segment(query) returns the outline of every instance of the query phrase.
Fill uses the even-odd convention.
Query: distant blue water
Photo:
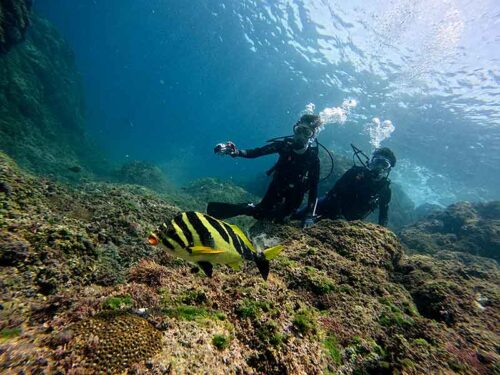
[[[348,2],[312,0],[235,1],[103,0],[38,0],[35,9],[55,24],[73,48],[85,85],[88,131],[114,160],[141,159],[157,162],[175,182],[182,183],[199,176],[220,176],[239,180],[249,177],[273,164],[274,156],[261,160],[240,160],[213,156],[213,144],[230,139],[243,148],[261,146],[266,139],[290,133],[293,124],[308,103],[315,103],[317,113],[324,108],[340,106],[344,99],[353,98],[360,104],[349,113],[346,123],[329,125],[320,135],[319,140],[339,153],[349,153],[349,144],[353,142],[368,151],[373,148],[365,128],[374,117],[392,121],[396,129],[381,145],[393,148],[400,161],[391,178],[402,184],[417,204],[428,201],[446,204],[459,199],[500,199],[500,2],[493,0],[352,1]]]

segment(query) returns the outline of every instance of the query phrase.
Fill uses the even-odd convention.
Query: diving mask
[[[371,160],[368,166],[368,167],[371,171],[374,179],[378,181],[384,178],[387,178],[390,172],[391,166],[391,164],[389,160],[383,157],[379,156],[374,156]]]
[[[311,138],[315,135],[315,131],[309,126],[300,124],[296,124],[293,128],[293,131],[295,135],[306,138]]]
[[[391,164],[389,160],[383,157],[377,156],[373,156],[370,162],[370,169],[373,170],[385,170],[391,168]]]

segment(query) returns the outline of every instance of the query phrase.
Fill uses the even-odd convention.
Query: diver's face
[[[296,144],[301,146],[303,147],[307,146],[310,141],[314,136],[314,130],[312,130],[310,126],[307,125],[302,123],[299,123],[295,125],[293,129],[294,133],[294,140]]]
[[[377,156],[373,156],[369,164],[369,169],[370,169],[375,180],[380,180],[388,175],[391,167],[389,160],[383,157]]]

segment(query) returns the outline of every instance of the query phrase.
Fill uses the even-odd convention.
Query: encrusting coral
[[[102,314],[102,315],[82,320],[69,328],[66,334],[72,336],[69,342],[68,349],[71,353],[73,366],[77,366],[83,369],[99,372],[101,371],[115,373],[124,371],[132,365],[149,359],[161,349],[162,334],[151,325],[147,320],[133,315],[119,314]]]

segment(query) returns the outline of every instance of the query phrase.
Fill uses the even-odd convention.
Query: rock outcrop
[[[103,370],[110,354],[109,367],[116,373],[225,373],[258,374],[333,373],[337,374],[448,373],[489,374],[499,370],[497,325],[500,317],[498,289],[500,279],[496,261],[461,253],[441,251],[438,255],[405,255],[398,239],[391,231],[370,223],[326,220],[306,230],[289,225],[274,225],[260,221],[251,231],[265,243],[281,242],[286,250],[271,262],[271,275],[267,282],[262,280],[255,265],[248,262],[240,272],[224,266],[215,266],[213,278],[208,278],[191,264],[147,246],[145,239],[149,231],[180,211],[156,193],[141,187],[92,183],[74,190],[27,174],[0,153],[0,291],[0,372],[97,373]]]
[[[499,262],[500,258],[500,201],[485,203],[477,203],[461,202],[453,204],[444,210],[436,210],[428,216],[420,220],[415,224],[404,228],[401,232],[401,238],[403,242],[410,250],[420,253],[434,254],[442,250],[458,251],[480,256],[492,258]]]
[[[81,81],[76,69],[72,51],[51,24],[32,14],[30,27],[25,41],[0,57],[0,149],[15,159],[19,164],[40,174],[54,174],[55,176],[74,180],[86,175],[96,153],[86,141],[84,130],[84,108]],[[23,7],[23,1],[2,0],[1,4],[13,4],[17,7]]]

